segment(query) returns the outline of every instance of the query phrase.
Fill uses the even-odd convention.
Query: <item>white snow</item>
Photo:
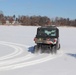
[[[31,50],[32,50],[32,49],[35,44],[33,40],[36,34],[36,31],[37,27],[33,26],[0,26],[0,75],[76,75],[76,28],[70,27],[59,27],[60,33],[60,38],[61,48],[56,55],[54,54],[52,54],[54,55],[45,53],[43,54],[34,54],[28,51]]]

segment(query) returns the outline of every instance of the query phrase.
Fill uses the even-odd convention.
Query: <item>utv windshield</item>
[[[56,29],[40,29],[39,31],[38,29],[37,36],[42,37],[56,37],[57,36],[56,33],[57,35]]]
[[[56,36],[56,30],[44,30],[44,33],[49,36]]]

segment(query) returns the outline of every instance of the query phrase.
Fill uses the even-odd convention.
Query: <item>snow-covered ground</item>
[[[70,27],[71,28],[67,27],[59,27],[60,33],[60,38],[61,48],[55,56],[55,54],[51,55],[53,54],[46,54],[48,53],[42,54],[34,54],[30,52],[35,44],[33,40],[36,34],[36,29],[38,28],[34,26],[30,27],[32,26],[14,26],[16,27],[12,26],[0,26],[0,75],[76,75],[76,28]]]

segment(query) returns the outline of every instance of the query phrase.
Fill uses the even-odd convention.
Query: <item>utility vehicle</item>
[[[61,49],[60,48],[59,35],[59,29],[55,26],[45,26],[41,27],[38,27],[37,29],[37,33],[35,38],[34,39],[34,40],[36,44],[34,47],[34,52],[39,52],[40,51],[42,53],[48,50],[49,50],[49,52],[53,53],[57,53],[57,50]]]

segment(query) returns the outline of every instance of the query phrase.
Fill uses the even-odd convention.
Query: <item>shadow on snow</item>
[[[76,58],[76,54],[71,53],[67,53],[67,55],[71,56],[75,58]]]
[[[32,53],[34,53],[34,46],[32,46],[28,48],[28,51]]]
[[[28,48],[28,52],[34,53],[35,51],[34,46],[32,46]],[[47,49],[48,50],[45,49],[43,53],[51,53],[51,51]]]

